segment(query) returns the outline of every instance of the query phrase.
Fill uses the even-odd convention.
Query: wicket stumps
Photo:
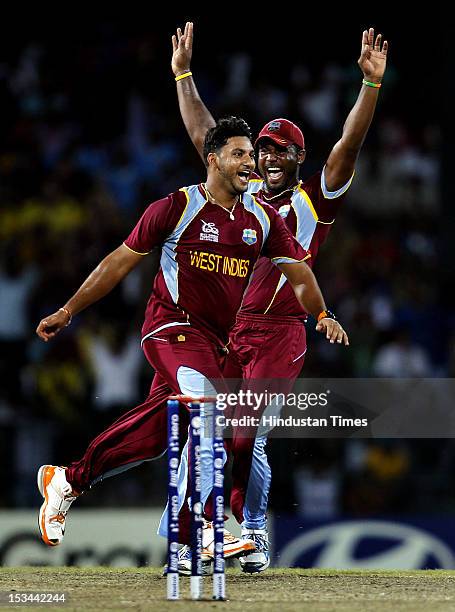
[[[190,526],[191,560],[191,572],[190,585],[191,599],[200,599],[202,596],[202,526],[201,481],[201,424],[200,405],[196,402],[190,402],[189,451],[190,493],[191,506],[190,511],[191,522]]]
[[[168,552],[167,599],[174,600],[179,599],[178,547],[179,533],[178,468],[179,462],[179,402],[188,403],[190,408],[189,447],[191,542],[191,567],[190,590],[192,599],[201,599],[203,590],[202,569],[202,529],[203,525],[201,495],[201,403],[211,403],[215,407],[208,413],[212,415],[213,421],[210,433],[212,440],[213,474],[213,511],[214,549],[213,600],[225,600],[224,521],[224,451],[223,428],[217,417],[223,413],[216,406],[215,398],[194,398],[186,396],[171,396],[167,402],[168,414]],[[207,413],[202,418],[207,428]],[[207,436],[206,428],[202,435]]]
[[[170,400],[167,405],[168,413],[168,557],[167,580],[167,599],[172,600],[179,599],[178,549],[179,533],[179,512],[178,489],[179,444],[179,402],[176,400]]]
[[[226,595],[225,592],[225,570],[224,547],[224,452],[223,426],[219,424],[217,417],[221,415],[222,411],[217,407],[215,402],[214,414],[213,433],[213,517],[214,539],[214,562],[213,585],[213,598],[216,600],[224,600]]]

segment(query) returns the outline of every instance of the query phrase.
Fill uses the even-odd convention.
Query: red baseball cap
[[[305,148],[303,133],[297,125],[286,119],[282,118],[278,118],[267,123],[260,132],[255,142],[255,147],[262,138],[269,138],[277,144],[286,147],[293,143],[302,149]]]

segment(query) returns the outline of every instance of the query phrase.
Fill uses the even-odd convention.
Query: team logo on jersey
[[[257,242],[257,237],[256,230],[250,229],[244,229],[243,232],[242,239],[246,244],[251,245]]]
[[[219,238],[219,230],[213,222],[206,222],[201,219],[202,226],[202,230],[200,234],[200,240],[218,242]]]
[[[285,218],[288,216],[291,206],[289,205],[284,205],[280,207],[278,211],[279,215],[283,218]]]

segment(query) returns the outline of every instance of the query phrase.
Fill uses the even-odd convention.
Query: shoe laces
[[[189,546],[188,545],[184,545],[178,552],[178,559],[181,560],[187,560],[191,559],[191,551]]]
[[[256,552],[267,552],[269,549],[269,544],[267,534],[262,534],[254,532],[250,534],[247,534],[246,538],[253,540],[256,546]]]
[[[57,522],[61,524],[64,524],[66,519],[66,512],[60,512],[55,515],[49,518],[49,522]]]
[[[192,555],[191,554],[191,550],[190,546],[186,545],[185,545],[179,550],[178,555],[178,557],[179,561],[190,560],[191,560]],[[202,557],[206,557],[207,557],[206,561],[209,561],[212,557],[211,553],[210,552],[207,548],[202,548],[201,553]],[[204,558],[202,559],[204,563]]]
[[[238,541],[239,539],[226,529],[224,529],[224,534],[223,538],[225,543],[233,543]],[[203,528],[206,529],[214,529],[213,522],[212,522],[205,520],[204,519]]]
[[[238,541],[238,538],[236,537],[231,533],[227,530],[225,528],[224,533],[224,541],[230,543],[232,543]]]
[[[210,559],[214,557],[213,556],[208,548],[204,547],[203,547],[201,552],[203,563],[204,561],[204,557],[206,557]]]
[[[61,488],[62,495],[65,500],[72,500],[76,499],[76,497],[73,492],[72,489],[71,485],[67,484]]]

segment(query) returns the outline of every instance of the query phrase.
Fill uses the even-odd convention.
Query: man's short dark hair
[[[219,119],[215,127],[209,129],[205,137],[203,147],[203,152],[204,160],[207,166],[207,157],[209,153],[216,152],[226,144],[229,138],[239,136],[243,136],[251,140],[252,138],[251,130],[246,121],[241,118],[232,116]]]

